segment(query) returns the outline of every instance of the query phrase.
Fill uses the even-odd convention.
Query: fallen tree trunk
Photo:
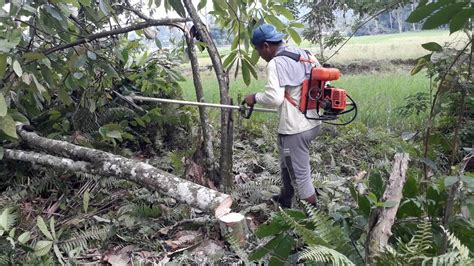
[[[171,174],[156,168],[149,164],[98,150],[79,146],[63,141],[54,140],[42,137],[35,133],[26,131],[18,125],[17,132],[20,137],[29,147],[36,148],[51,153],[70,158],[65,158],[33,152],[7,149],[5,153],[5,158],[9,159],[18,160],[50,166],[75,171],[90,173],[102,176],[113,176],[133,182],[143,186],[153,191],[157,191],[163,194],[201,210],[214,213],[218,218],[229,212],[232,201],[231,197],[228,195],[191,182],[177,177]]]
[[[369,223],[369,230],[367,238],[366,259],[366,264],[371,264],[374,257],[379,253],[384,251],[388,243],[388,239],[392,235],[391,230],[394,223],[396,214],[402,197],[402,191],[406,178],[406,171],[408,167],[409,155],[405,153],[397,153],[394,157],[394,161],[391,173],[384,193],[382,199],[383,202],[395,202],[395,204],[391,207],[380,209],[374,213],[375,216],[368,220],[373,220],[372,227]]]

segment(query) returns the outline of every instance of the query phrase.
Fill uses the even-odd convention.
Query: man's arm
[[[285,87],[280,87],[276,67],[275,61],[271,60],[267,67],[267,71],[268,81],[265,87],[265,92],[248,95],[245,98],[246,103],[251,106],[256,103],[257,103],[271,107],[279,107],[283,103],[284,99]]]

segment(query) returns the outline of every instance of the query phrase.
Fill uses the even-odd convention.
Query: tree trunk
[[[16,150],[6,149],[5,158],[41,164],[62,169],[89,173],[102,176],[113,176],[133,182],[143,186],[153,191],[157,191],[163,194],[201,210],[214,213],[218,218],[229,212],[232,201],[230,196],[180,178],[145,163],[102,151],[79,146],[63,141],[54,140],[38,136],[37,134],[23,130],[19,126],[16,131],[25,144],[31,147],[69,158],[64,158],[32,152],[28,152]]]
[[[212,142],[212,136],[210,127],[209,116],[206,107],[199,106],[199,111],[203,141],[203,150],[205,157],[207,172],[210,173],[214,173],[214,156]],[[191,62],[191,66],[193,74],[193,80],[196,94],[196,98],[198,102],[204,102],[204,95],[201,78],[199,70],[199,65],[197,57],[196,52],[195,46],[189,32],[185,31],[184,33],[188,49],[188,55]]]
[[[384,250],[387,245],[389,237],[392,235],[391,231],[402,195],[402,191],[406,178],[405,174],[408,167],[409,155],[404,153],[397,153],[394,158],[394,161],[391,173],[384,193],[382,199],[383,202],[395,202],[394,206],[377,210],[369,220],[373,220],[373,223],[369,224],[369,228],[366,245],[366,263],[370,265],[374,257]]]
[[[412,1],[411,6],[411,11],[412,13],[415,9],[415,5]],[[412,30],[415,31],[416,31],[416,24],[414,23],[412,23]]]
[[[402,9],[403,8],[399,7],[395,10],[396,14],[398,27],[399,33],[402,33],[403,31],[403,22],[404,24],[402,17]]]
[[[389,19],[390,29],[393,29],[393,22],[392,11],[388,11],[389,15]]]
[[[223,68],[221,59],[218,51],[206,27],[202,22],[191,0],[183,0],[185,7],[193,22],[198,32],[207,46],[207,49],[215,71],[218,82],[220,93],[220,104],[230,104],[230,99],[228,95],[229,88],[228,83],[228,78]],[[229,130],[229,125],[231,118],[229,112],[221,110],[221,145],[220,149],[221,153],[220,162],[220,177],[225,187],[229,187],[233,184],[232,175],[232,142],[228,141],[228,139],[233,137],[228,135],[233,131]]]

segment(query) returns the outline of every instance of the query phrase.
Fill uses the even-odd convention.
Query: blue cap
[[[254,45],[258,45],[266,41],[269,42],[278,42],[282,40],[285,35],[284,34],[277,31],[274,26],[267,24],[262,24],[255,29],[253,33],[252,40],[252,44]]]

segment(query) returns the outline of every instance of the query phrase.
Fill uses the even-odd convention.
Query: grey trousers
[[[286,171],[289,171],[291,178],[300,199],[305,199],[315,194],[315,190],[312,182],[309,149],[312,141],[320,132],[321,128],[320,124],[312,129],[299,133],[291,135],[278,134],[278,139],[280,159],[280,165],[282,173],[282,178],[285,178]],[[293,190],[288,185],[289,182],[283,182],[285,190]],[[291,165],[287,164],[291,161]],[[292,171],[295,175],[291,174]]]

